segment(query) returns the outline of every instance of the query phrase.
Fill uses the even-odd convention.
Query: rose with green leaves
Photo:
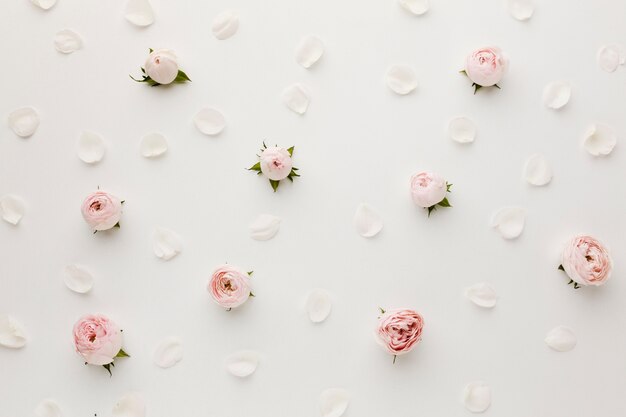
[[[191,81],[184,71],[179,69],[177,58],[173,51],[166,49],[155,50],[150,49],[150,53],[144,65],[141,69],[142,73],[142,79],[136,79],[131,76],[134,81],[147,83],[151,86],[167,85],[174,83],[183,83]]]
[[[265,175],[268,179],[274,191],[277,190],[281,180],[288,179],[293,182],[293,178],[301,176],[297,173],[298,168],[294,167],[292,159],[295,146],[293,146],[287,149],[276,146],[272,147],[267,147],[264,142],[259,157],[259,161],[247,170],[257,171],[257,175]]]

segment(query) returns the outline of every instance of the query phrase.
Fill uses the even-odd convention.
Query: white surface
[[[624,230],[626,156],[626,68],[609,74],[597,68],[596,53],[601,45],[626,41],[626,3],[613,0],[574,2],[567,0],[538,1],[534,17],[525,23],[510,18],[503,1],[433,1],[428,13],[416,19],[392,1],[183,1],[154,1],[156,23],[142,30],[124,20],[124,1],[63,0],[46,13],[25,0],[0,2],[0,34],[5,62],[0,68],[0,117],[23,105],[37,108],[42,122],[34,136],[21,140],[5,125],[0,128],[0,194],[22,195],[30,210],[17,227],[0,221],[0,309],[24,323],[30,339],[21,350],[0,349],[0,415],[27,417],[44,398],[56,398],[66,416],[108,416],[116,401],[129,391],[143,393],[149,417],[186,416],[319,416],[318,395],[329,387],[344,387],[352,396],[345,417],[416,416],[469,416],[460,399],[466,382],[481,379],[493,388],[493,403],[484,416],[529,417],[617,416],[626,414],[626,269]],[[103,368],[85,366],[70,344],[74,320],[89,312],[107,313],[124,328],[124,348],[132,357],[118,360],[111,379]],[[614,278],[603,287],[574,290],[558,267],[561,244],[582,231],[607,242],[615,259]],[[379,308],[414,307],[426,318],[422,343],[394,365],[371,337]],[[254,300],[228,313],[214,304],[205,289],[211,270],[225,261],[253,270]],[[511,66],[498,89],[482,89],[475,96],[468,80],[457,72],[472,48],[493,44],[504,48]],[[267,181],[243,169],[254,164],[262,141],[295,147],[294,162],[302,176],[273,192]],[[156,89],[131,81],[127,74],[137,75],[149,48],[173,48],[192,83]],[[93,235],[80,216],[80,203],[98,185],[126,200],[120,230]],[[454,185],[449,198],[453,208],[437,210],[429,217],[410,201],[409,176],[420,169],[439,172]],[[515,204],[529,209],[524,234],[508,242],[488,227],[493,210]],[[619,142],[611,156],[595,159],[580,147],[584,130],[594,122],[614,127]],[[153,255],[149,235],[158,224],[166,224],[185,238],[185,251],[167,264]],[[107,157],[97,166],[87,166],[75,157],[75,138],[84,129],[93,129],[108,139]],[[234,379],[222,369],[225,356],[243,348],[261,352],[264,364],[247,380]],[[419,74],[420,88],[401,98],[383,84],[387,67],[398,62],[410,63]],[[334,293],[333,313],[323,324],[314,326],[301,308],[302,296],[317,286]],[[378,208],[386,229],[373,239],[362,239],[351,224],[355,207],[363,200]],[[526,184],[520,174],[526,156],[540,151],[553,163],[554,180],[541,189]],[[72,294],[63,284],[63,267],[71,262],[88,265],[99,281],[89,295]],[[185,341],[185,359],[169,370],[152,364],[152,349],[171,333]],[[293,61],[294,45],[309,32],[325,40],[325,57],[307,71]],[[194,126],[192,116],[204,106],[220,108],[228,117],[229,127],[218,137],[203,136]],[[541,101],[543,86],[555,79],[567,79],[573,86],[572,101],[558,113],[544,107]],[[480,139],[464,147],[447,139],[447,121],[462,113],[480,125]],[[492,310],[480,310],[463,298],[463,289],[483,279],[498,288],[499,304]],[[298,117],[281,103],[281,90],[295,82],[307,84],[313,98],[306,114]],[[238,34],[225,42],[214,39],[209,26],[214,16],[226,9],[237,9],[242,20]],[[262,212],[282,217],[281,232],[269,242],[250,240],[248,223]],[[542,339],[558,323],[577,329],[578,347],[565,355],[551,350]],[[147,160],[137,153],[138,139],[151,130],[165,134],[171,147],[159,160]],[[50,39],[63,27],[73,27],[85,40],[81,52],[64,57],[55,50]]]

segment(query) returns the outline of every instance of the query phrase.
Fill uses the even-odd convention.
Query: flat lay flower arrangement
[[[490,213],[482,213],[484,196],[507,195],[503,189],[490,188],[493,182],[473,171],[468,155],[459,152],[472,146],[478,134],[478,124],[468,116],[448,117],[447,134],[455,148],[436,158],[431,151],[412,155],[397,144],[398,133],[391,128],[377,144],[365,141],[357,146],[376,150],[376,158],[364,160],[360,151],[341,153],[344,148],[338,136],[335,144],[303,141],[294,129],[292,137],[267,129],[256,137],[242,139],[235,151],[215,148],[200,168],[203,175],[190,179],[185,174],[193,161],[206,150],[199,148],[185,156],[178,143],[188,140],[189,132],[167,136],[154,130],[141,137],[138,152],[158,171],[160,159],[183,158],[172,176],[196,187],[185,199],[175,199],[176,207],[169,214],[176,225],[175,218],[186,218],[195,222],[195,204],[200,203],[199,211],[207,207],[196,196],[210,193],[210,213],[221,213],[221,220],[227,223],[230,213],[239,213],[241,207],[252,207],[258,215],[249,225],[248,237],[240,236],[239,230],[220,235],[222,224],[213,228],[194,227],[184,239],[177,231],[155,225],[146,246],[160,262],[173,262],[167,265],[169,274],[176,276],[177,258],[188,249],[191,253],[199,248],[186,248],[186,240],[211,239],[215,247],[205,248],[204,263],[190,266],[205,284],[193,287],[193,293],[202,293],[201,299],[185,294],[184,309],[167,302],[168,297],[180,297],[175,290],[155,297],[163,285],[156,279],[145,293],[137,296],[137,309],[165,314],[169,311],[193,325],[194,334],[210,334],[213,346],[226,346],[226,342],[256,330],[252,325],[255,316],[268,318],[263,311],[278,310],[273,302],[280,300],[280,316],[272,316],[267,339],[278,329],[281,334],[274,342],[281,343],[282,338],[298,339],[281,321],[297,304],[291,287],[301,288],[306,264],[318,266],[327,288],[311,288],[301,296],[300,310],[313,323],[313,334],[306,334],[307,344],[325,335],[314,327],[346,326],[340,331],[357,342],[349,344],[361,362],[361,376],[366,383],[396,386],[386,379],[397,372],[399,384],[408,384],[399,367],[411,368],[412,378],[432,378],[433,347],[450,331],[443,323],[448,318],[460,314],[453,310],[442,314],[441,295],[427,285],[434,281],[444,281],[465,298],[462,302],[486,313],[464,312],[468,320],[489,326],[500,298],[494,284],[503,273],[500,262],[487,259],[505,256],[500,253],[481,252],[482,230],[490,227],[495,230],[487,236],[508,243],[503,251],[519,251],[511,275],[531,264],[536,274],[540,270],[541,280],[525,279],[520,284],[530,288],[521,290],[518,300],[531,291],[548,291],[557,282],[561,284],[554,298],[577,297],[577,307],[588,314],[592,321],[602,322],[601,298],[620,288],[621,253],[610,248],[624,247],[602,226],[608,223],[624,231],[623,219],[602,218],[594,212],[582,210],[575,224],[568,223],[567,237],[548,228],[540,239],[534,230],[523,237],[527,222],[535,226],[539,214],[533,199],[545,199],[538,188],[557,190],[560,184],[551,184],[554,174],[567,178],[562,165],[543,154],[531,152],[520,165],[521,181],[529,189],[523,205],[502,205]],[[90,367],[101,371],[95,384],[121,385],[134,368],[151,361],[159,369],[185,366],[188,361],[198,366],[204,359],[195,347],[182,363],[185,347],[198,341],[193,337],[163,333],[158,343],[152,342],[152,357],[142,345],[149,342],[136,322],[125,328],[125,318],[116,311],[117,299],[94,294],[93,286],[111,286],[121,291],[120,301],[131,297],[113,276],[107,279],[91,272],[90,266],[68,263],[63,270],[63,284],[67,288],[46,292],[45,308],[54,305],[55,291],[67,291],[79,304],[71,301],[65,310],[62,307],[63,323],[48,324],[56,329],[73,321],[61,334],[47,333],[45,339],[30,331],[30,323],[20,317],[26,313],[5,307],[20,294],[13,295],[13,277],[5,277],[0,302],[0,364],[23,352],[25,356],[30,345],[60,346],[89,368],[73,373],[62,382],[80,391],[81,379],[94,376]],[[144,261],[135,253],[127,253],[123,260],[110,255],[118,252],[111,248],[130,239],[142,222],[140,211],[152,208],[142,204],[152,187],[158,187],[160,199],[180,190],[167,188],[172,184],[167,178],[139,193],[105,170],[98,171],[96,176],[86,175],[74,184],[64,184],[75,200],[33,198],[30,191],[23,194],[0,183],[0,215],[7,224],[2,237],[6,247],[22,242],[20,234],[29,235],[29,219],[45,218],[50,207],[67,214],[58,217],[63,220],[64,234],[59,238],[71,248],[70,241],[96,245],[111,265],[139,264]],[[188,120],[179,120],[166,98],[219,82],[209,77],[193,56],[180,56],[167,44],[167,37],[155,36],[161,44],[146,45],[147,55],[137,55],[128,63],[128,75],[106,72],[100,82],[119,83],[118,76],[129,84],[125,86],[126,95],[147,95],[155,119],[168,120],[178,126],[195,126],[195,132],[222,141],[229,131],[249,122],[243,118],[230,118],[215,107],[198,107]],[[420,98],[419,67],[434,66],[453,84],[460,72],[471,89],[457,88],[461,102],[472,104],[465,110],[473,114],[472,106],[494,109],[502,105],[501,96],[514,100],[509,89],[520,94],[516,84],[524,67],[537,64],[504,48],[487,43],[468,50],[465,57],[458,56],[458,69],[439,67],[436,59],[418,64],[393,63],[381,77],[381,91],[387,85],[389,96],[410,106],[410,98]],[[322,72],[333,66],[334,40],[310,34],[294,44],[294,66],[299,65],[310,81],[290,84],[276,98],[292,119],[305,117],[323,98],[308,77],[317,77],[316,68]],[[6,114],[5,140],[35,142],[41,138],[54,112],[63,112],[62,108],[10,103],[12,110]],[[352,222],[362,253],[355,253],[343,246],[343,231],[336,228],[337,213],[328,211],[361,185],[349,182],[360,174],[385,178],[384,190],[367,184],[365,196],[388,210],[382,210],[364,201],[356,202]],[[604,123],[593,123],[582,134],[578,146],[570,141],[564,147],[581,149],[594,163],[577,168],[583,177],[616,159],[611,154],[619,141],[619,130]],[[474,370],[475,378],[458,385],[457,405],[461,413],[489,413],[506,386],[493,386]],[[314,394],[321,417],[351,415],[351,407],[368,416],[368,406],[360,407],[351,387],[327,381],[326,388]],[[577,331],[567,324],[546,323],[545,339],[538,340],[529,331],[523,350],[543,343],[548,354],[575,353],[578,343]],[[106,164],[105,155],[117,151],[98,133],[82,129],[82,125],[68,127],[80,131],[74,152],[87,170]],[[234,351],[222,360],[230,377],[255,379],[251,376],[275,365],[262,352],[246,348]],[[210,37],[231,51],[237,49],[237,43],[228,43],[251,34],[240,33],[240,14],[235,9],[219,12],[207,26],[207,43]],[[142,417],[163,415],[154,410],[141,392],[131,391],[109,400],[114,417]],[[158,16],[149,0],[126,0],[123,18],[141,31],[150,31]],[[619,71],[626,61],[626,49],[615,43],[604,44],[590,60],[602,75]],[[38,398],[36,404],[22,404],[13,399],[11,409],[28,414],[29,406],[38,417],[58,417],[71,414],[65,411],[72,399]],[[568,81],[555,81],[541,86],[543,107],[553,113],[569,104],[573,86]],[[379,252],[370,252],[377,244],[402,245],[393,239],[401,226],[427,247],[405,245],[397,250],[408,250],[410,260],[379,259]],[[77,30],[63,29],[54,36],[54,48],[61,54],[76,56],[91,46]],[[505,1],[512,24],[526,24],[534,16],[534,3],[529,0]],[[67,15],[66,0],[32,0],[26,12]],[[417,20],[430,18],[428,0],[398,0],[399,10]],[[250,191],[235,198],[208,191],[207,181],[221,182],[228,191],[244,184]],[[385,224],[394,216],[389,207],[410,208],[410,223],[390,222],[393,226],[383,231]],[[459,237],[446,223],[463,220],[475,227],[474,236]],[[309,359],[296,350],[288,352],[282,360],[294,369]],[[191,312],[198,299],[215,322],[208,326]],[[280,247],[280,230],[302,227],[303,241],[284,231],[285,239],[291,239],[289,246]],[[342,259],[342,263],[353,265],[356,277],[344,276],[345,267],[332,267],[327,258]],[[49,250],[45,228],[29,250]],[[342,355],[344,338],[321,340]],[[122,120],[121,110],[113,108],[104,117],[113,125]],[[526,309],[508,292],[502,301],[508,308]],[[310,199],[311,182],[325,181],[322,193]],[[454,348],[462,352],[482,342],[472,337]],[[286,264],[294,274],[285,282],[274,277]],[[372,309],[366,314],[352,297],[367,297]],[[252,239],[261,258],[249,253],[243,240]],[[404,176],[396,175],[399,161],[411,161]],[[226,259],[214,260],[224,252],[237,255],[237,265]],[[558,307],[575,328],[577,314]],[[460,264],[464,277],[442,273]],[[372,363],[385,363],[379,376],[367,368]],[[14,156],[3,153],[2,160],[27,159],[27,153]],[[521,251],[519,247],[530,243],[542,250]],[[515,152],[500,156],[508,162],[518,160]],[[483,224],[476,220],[477,211],[492,220]],[[316,371],[322,374],[333,371],[315,362]],[[336,162],[342,175],[327,176]],[[13,259],[6,259],[13,272],[21,270]],[[381,261],[386,266],[384,276],[375,276]],[[566,374],[552,381],[559,384],[569,384]],[[510,408],[500,403],[499,412],[512,416]],[[57,273],[46,263],[46,280]],[[281,389],[296,389],[298,381],[291,381]],[[184,289],[191,277],[177,276]],[[213,164],[230,168],[213,174]],[[324,242],[320,245],[314,234],[325,232]],[[272,260],[251,268],[254,259]],[[509,188],[519,187],[503,173]],[[434,395],[417,389],[412,396]],[[547,256],[555,267],[543,268]],[[361,91],[358,98],[365,104],[369,100]],[[387,407],[387,412],[413,412]],[[626,207],[622,198],[617,205],[622,212]],[[219,94],[207,100],[219,104]],[[270,208],[284,217],[263,212]],[[336,225],[328,230],[318,222]],[[626,407],[616,409],[615,415],[626,412]],[[402,290],[417,284],[418,291]],[[424,137],[410,140],[428,144]],[[498,120],[481,120],[482,126]],[[505,131],[498,140],[509,140]],[[349,226],[349,217],[338,221]],[[228,378],[215,373],[211,379]],[[53,249],[69,252],[64,245]],[[69,60],[55,65],[73,65]],[[264,409],[260,415],[275,415]],[[442,164],[443,157],[455,161]],[[123,277],[142,281],[145,277]],[[423,115],[414,115],[423,124]],[[621,188],[611,191],[621,196]],[[363,117],[359,123],[372,123]],[[384,403],[385,389],[379,395]],[[217,58],[212,65],[223,65]],[[246,146],[256,142],[257,149]],[[448,367],[440,362],[435,368]],[[514,330],[525,334],[526,328]],[[583,341],[593,347],[593,340]],[[346,294],[344,285],[352,289]]]

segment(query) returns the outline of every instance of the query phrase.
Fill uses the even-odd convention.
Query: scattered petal
[[[280,227],[281,219],[282,218],[267,214],[260,214],[249,226],[252,239],[260,241],[266,241],[272,239],[278,232]]]
[[[459,143],[469,143],[473,142],[476,136],[477,130],[476,126],[472,120],[466,117],[457,117],[450,120],[448,127],[448,132],[451,139]]]
[[[310,99],[309,93],[303,85],[299,84],[295,84],[283,90],[282,99],[285,105],[290,109],[296,113],[302,115],[307,111],[309,105]]]
[[[466,385],[463,395],[463,401],[466,408],[470,411],[476,413],[481,413],[488,409],[491,403],[491,388],[482,381],[475,381]]]
[[[598,51],[597,56],[597,61],[599,66],[602,70],[610,73],[615,71],[621,63],[622,65],[626,57],[622,47],[618,45],[606,45],[601,47]]]
[[[39,115],[35,109],[31,107],[25,107],[16,110],[9,114],[8,121],[9,126],[14,132],[14,133],[20,137],[29,137],[35,132],[39,125],[40,121]]]
[[[156,256],[166,261],[172,259],[182,251],[182,241],[178,234],[165,228],[157,227],[154,232],[152,237],[153,243],[153,249]]]
[[[203,134],[212,136],[217,135],[223,131],[226,125],[226,121],[222,113],[215,109],[211,108],[202,108],[194,117],[194,122],[196,126]]]
[[[610,154],[615,146],[617,141],[617,139],[613,129],[608,126],[600,124],[594,124],[586,131],[584,142],[584,147],[591,155],[598,156],[602,156]]]
[[[121,398],[114,407],[112,411],[112,417],[144,417],[146,413],[145,403],[142,397],[138,394],[134,393],[130,393]]]
[[[521,234],[524,228],[526,212],[525,208],[513,207],[507,207],[501,209],[495,213],[492,219],[491,226],[496,227],[504,239],[515,239]]]
[[[565,82],[558,81],[550,83],[544,88],[543,95],[543,102],[546,107],[553,109],[559,109],[565,106],[569,102],[571,95],[571,87],[569,83]]]
[[[23,216],[25,211],[25,205],[22,199],[14,195],[8,194],[0,198],[0,212],[4,221],[14,225],[17,225]]]
[[[227,10],[218,14],[213,21],[212,26],[212,31],[215,37],[219,40],[223,40],[227,39],[231,37],[237,32],[239,25],[239,14],[236,12],[231,10]]]
[[[183,350],[182,341],[177,337],[169,337],[159,343],[153,354],[153,362],[158,366],[162,368],[168,368],[173,366],[181,360],[183,355]]]
[[[534,10],[534,4],[533,0],[508,0],[508,10],[512,17],[520,21],[524,21],[529,19],[532,17]]]
[[[257,352],[249,350],[242,350],[229,355],[226,359],[226,367],[229,373],[235,376],[243,378],[248,376],[255,372],[259,362],[259,355]]]
[[[330,314],[332,307],[332,303],[330,295],[327,291],[320,289],[314,289],[309,294],[306,300],[305,307],[310,319],[314,323],[319,323],[324,321]]]
[[[84,162],[90,164],[94,164],[102,160],[106,149],[104,141],[100,136],[95,133],[87,131],[81,133],[78,141],[77,148],[78,157]]]
[[[167,151],[168,147],[167,140],[162,134],[158,133],[150,133],[141,138],[140,149],[141,155],[147,158],[154,158],[159,156],[163,154]]]
[[[577,343],[577,339],[575,335],[571,329],[567,327],[563,326],[557,326],[548,333],[544,341],[548,346],[554,350],[561,352],[565,352],[574,349]]]
[[[77,33],[69,29],[65,29],[60,31],[56,34],[54,39],[54,43],[56,50],[60,52],[65,54],[69,54],[78,50],[82,48],[82,41],[81,37]]]
[[[94,281],[92,274],[82,267],[77,265],[67,265],[65,269],[65,276],[64,281],[66,286],[71,290],[78,293],[87,293],[92,289]]]
[[[488,308],[492,308],[496,305],[497,297],[495,289],[491,284],[484,282],[474,284],[474,285],[466,289],[465,294],[466,298],[467,298],[475,304],[481,307]]]
[[[44,400],[35,408],[34,413],[36,417],[62,417],[62,412],[57,402],[51,399]]]
[[[551,180],[553,175],[552,170],[544,155],[540,154],[532,154],[527,160],[524,169],[524,178],[530,185],[541,186],[548,184]]]
[[[26,343],[26,338],[23,326],[15,319],[13,317],[6,314],[0,314],[0,346],[11,348],[22,348]]]
[[[398,0],[399,5],[405,10],[410,13],[416,15],[421,15],[427,12],[429,8],[429,0]]]
[[[47,10],[51,8],[56,4],[57,0],[31,0],[32,3],[37,6],[44,10]]]
[[[309,68],[320,59],[324,52],[324,46],[322,40],[313,35],[306,35],[301,41],[296,50],[296,62],[305,68]]]
[[[362,236],[368,238],[376,235],[383,229],[383,223],[381,218],[377,212],[369,205],[365,203],[361,203],[357,208],[353,221],[358,233]]]
[[[413,68],[407,65],[393,65],[388,71],[386,75],[386,84],[392,91],[400,95],[405,95],[413,91],[417,86],[417,78]]]
[[[128,0],[125,11],[125,18],[131,23],[138,26],[143,27],[151,25],[155,21],[155,17],[154,12],[149,0]]]
[[[350,398],[348,391],[340,388],[331,388],[322,392],[320,396],[319,403],[320,410],[322,417],[339,417],[344,414],[349,404]]]

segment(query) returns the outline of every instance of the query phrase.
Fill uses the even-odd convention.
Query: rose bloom
[[[250,286],[250,279],[248,274],[233,266],[226,264],[218,267],[212,274],[208,284],[208,290],[216,302],[221,306],[228,309],[237,307],[244,303],[249,297],[251,293]]]
[[[276,147],[270,147],[263,150],[260,156],[260,165],[262,173],[268,177],[269,179],[278,181],[287,177],[290,173],[293,165],[291,156],[287,149]]]
[[[445,198],[447,191],[447,183],[442,177],[437,174],[429,172],[422,172],[413,175],[410,182],[410,186],[412,198],[415,204],[421,207],[426,208],[433,206],[440,202]]]
[[[575,237],[569,241],[562,254],[562,266],[569,278],[581,285],[587,285],[598,286],[604,284],[610,277],[612,270],[612,260],[606,248],[598,240],[589,236],[581,235]]]
[[[379,320],[375,335],[378,342],[383,347],[390,353],[394,355],[401,355],[407,353],[412,350],[417,343],[421,340],[421,336],[424,324],[424,321],[421,315],[415,311],[410,309],[396,309],[383,313]]]
[[[116,324],[106,317],[102,315],[87,315],[80,318],[74,326],[73,331],[74,344],[77,352],[84,358],[87,363],[94,365],[106,365],[111,363],[122,348],[122,333]]]
[[[486,47],[477,50],[470,54],[466,59],[465,72],[472,82],[480,86],[485,87],[496,85],[501,79],[506,69],[506,61],[502,55],[500,49],[496,47]]]
[[[171,50],[161,49],[162,50],[157,50],[150,53],[145,63],[145,70],[147,75],[153,80],[160,84],[169,84],[173,82],[177,76],[179,70],[176,56]]]
[[[115,226],[120,220],[122,212],[122,203],[118,198],[104,191],[97,191],[86,197],[82,204],[81,210],[84,220],[96,231],[100,231],[107,230]]]

